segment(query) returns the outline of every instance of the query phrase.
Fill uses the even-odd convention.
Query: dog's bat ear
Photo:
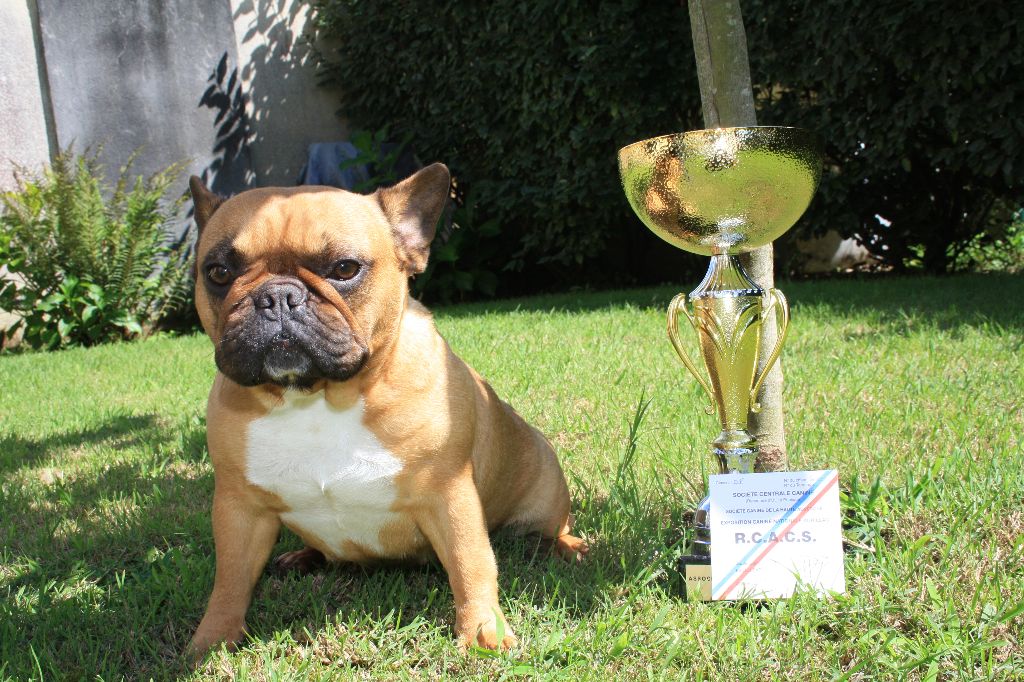
[[[450,174],[445,164],[433,163],[392,187],[380,189],[374,194],[390,223],[395,236],[399,254],[409,275],[422,273],[427,265],[430,244],[434,237],[437,225],[449,195],[450,185]]]
[[[189,186],[194,208],[194,217],[200,232],[204,229],[207,223],[215,211],[225,200],[225,199],[207,189],[203,182],[198,176],[192,175],[189,180]]]

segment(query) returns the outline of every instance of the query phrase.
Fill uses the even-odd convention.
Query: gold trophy
[[[762,382],[780,355],[789,322],[789,305],[779,289],[765,291],[747,277],[737,255],[768,244],[792,227],[808,207],[821,176],[822,150],[818,137],[806,130],[783,127],[744,127],[699,130],[653,138],[628,145],[619,151],[619,168],[624,191],[632,208],[647,227],[664,240],[683,250],[712,257],[705,278],[692,293],[676,295],[668,309],[668,335],[679,357],[712,400],[707,413],[717,412],[723,430],[711,445],[721,473],[752,473],[758,453],[758,442],[748,430],[748,413],[760,411],[757,398]],[[703,498],[695,514],[693,552],[698,557],[710,557],[709,497]],[[708,375],[706,380],[679,339],[678,316],[681,311],[696,332]],[[763,319],[775,307],[779,339],[757,376],[759,344]]]

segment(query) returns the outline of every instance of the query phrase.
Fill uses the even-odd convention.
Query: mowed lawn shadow
[[[438,319],[457,319],[492,314],[506,314],[518,312],[545,312],[573,313],[615,309],[630,306],[641,308],[653,307],[660,308],[665,307],[676,292],[673,284],[659,287],[625,290],[583,291],[543,295],[521,299],[517,298],[442,306],[428,302],[428,307]],[[696,286],[695,282],[687,290]]]
[[[0,435],[0,473],[32,465],[51,456],[56,452],[71,447],[82,447],[103,443],[117,444],[123,448],[136,444],[145,433],[153,432],[156,428],[157,418],[152,414],[138,415],[126,414],[116,416],[103,424],[75,431],[64,431],[37,438],[25,437],[15,434]]]
[[[794,306],[819,306],[831,311],[835,316],[867,314],[876,316],[882,324],[900,329],[919,324],[952,330],[968,327],[984,327],[992,325],[1007,329],[1024,329],[1024,274],[1011,275],[994,273],[935,277],[878,276],[787,282],[778,283]]]
[[[914,319],[945,329],[982,326],[992,324],[1014,329],[1024,328],[1024,274],[993,274],[960,275],[945,277],[909,277],[877,275],[823,279],[777,280],[776,287],[782,290],[795,310],[802,306],[820,306],[839,314],[876,314],[885,325],[901,326]],[[546,312],[575,313],[627,307],[665,309],[674,294],[693,290],[701,280],[697,277],[683,282],[642,289],[573,292],[491,302],[471,303],[438,308],[434,313],[439,319],[522,312]]]
[[[0,586],[8,595],[0,604],[0,660],[7,662],[6,674],[27,676],[33,673],[63,679],[155,675],[175,657],[168,652],[187,635],[175,622],[184,620],[177,612],[189,602],[196,573],[213,553],[201,540],[212,488],[212,473],[201,463],[205,450],[205,431],[197,418],[181,424],[168,423],[155,414],[135,415],[116,415],[101,424],[37,438],[6,436],[3,463],[8,483],[0,500],[0,539],[7,571],[0,575]],[[52,466],[33,470],[32,466],[52,460]]]

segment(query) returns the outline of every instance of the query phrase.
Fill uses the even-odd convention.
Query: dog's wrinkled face
[[[386,349],[397,330],[408,291],[408,277],[424,270],[434,229],[448,194],[449,174],[442,164],[433,164],[398,185],[365,196],[325,187],[268,188],[248,191],[224,201],[209,192],[195,176],[190,183],[200,235],[197,246],[196,303],[203,326],[215,345],[216,366],[230,379],[247,386],[269,383],[292,387],[308,387],[322,379],[342,382],[356,375],[376,353]]]

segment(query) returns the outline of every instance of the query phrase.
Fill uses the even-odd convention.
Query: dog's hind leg
[[[556,535],[549,535],[543,531],[539,531],[544,544],[548,545],[557,556],[569,562],[581,562],[589,552],[589,547],[585,540],[570,533],[575,518],[570,514]]]
[[[566,561],[581,561],[589,551],[587,543],[580,538],[570,534],[575,519],[570,512],[570,496],[564,475],[552,447],[544,437],[537,432],[538,447],[536,453],[536,474],[533,483],[522,497],[519,506],[508,522],[526,533],[538,533],[550,543],[554,552]]]
[[[317,549],[307,546],[300,550],[292,551],[281,554],[274,559],[273,565],[276,572],[283,573],[295,572],[300,575],[306,575],[325,565],[327,560],[324,554]]]

